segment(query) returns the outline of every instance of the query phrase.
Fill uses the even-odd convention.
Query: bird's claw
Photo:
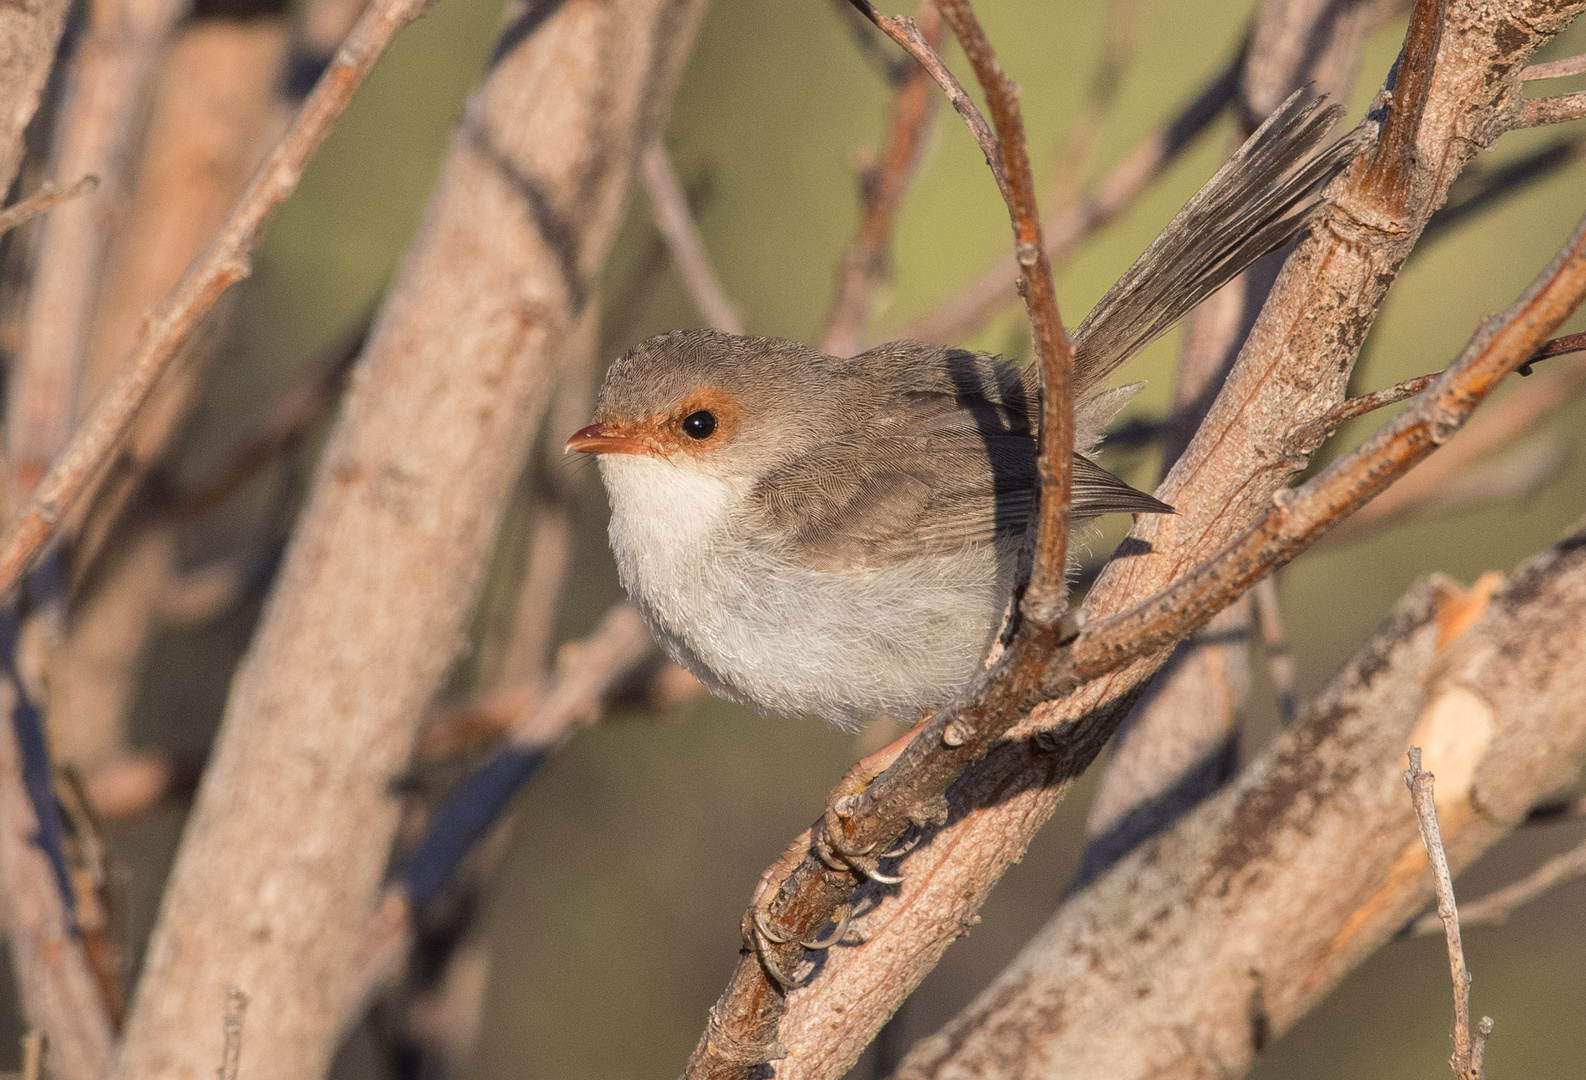
[[[899,884],[904,880],[903,876],[886,874],[880,870],[878,858],[894,857],[889,852],[877,857],[870,856],[877,846],[874,842],[859,848],[847,846],[842,840],[841,813],[829,806],[822,819],[819,835],[813,839],[813,850],[825,866],[840,872],[851,872],[863,878],[885,885]]]

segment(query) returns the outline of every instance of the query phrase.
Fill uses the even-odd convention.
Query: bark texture
[[[1242,1075],[1266,1039],[1288,1027],[1432,899],[1433,879],[1403,780],[1407,746],[1420,746],[1435,780],[1437,810],[1452,868],[1458,871],[1522,821],[1533,804],[1576,778],[1586,753],[1586,538],[1580,533],[1518,569],[1490,601],[1436,579],[1416,587],[1293,729],[1280,736],[1231,787],[1172,830],[1154,838],[1068,903],[961,1017],[909,1052],[897,1080],[953,1077],[1189,1080]]]
[[[582,309],[622,212],[638,152],[660,129],[703,7],[703,0],[569,0],[513,7],[490,73],[466,108],[420,231],[357,369],[254,644],[233,686],[220,736],[172,874],[130,1022],[118,1075],[198,1080],[218,1061],[224,988],[235,983],[251,996],[247,1041],[265,1049],[245,1065],[251,1080],[309,1080],[325,1073],[351,986],[353,952],[374,905],[398,812],[389,785],[408,757],[417,725],[457,652],[502,509],[553,384],[562,334]]]
[[[1316,447],[1294,437],[1341,401],[1352,364],[1379,305],[1430,215],[1464,165],[1504,130],[1520,96],[1517,74],[1533,51],[1570,22],[1586,4],[1553,0],[1514,0],[1501,4],[1456,0],[1447,5],[1427,103],[1397,182],[1385,197],[1362,161],[1330,188],[1334,203],[1290,257],[1206,421],[1157,494],[1180,512],[1143,519],[1094,587],[1085,606],[1091,620],[1118,612],[1154,593],[1220,548],[1259,518]],[[972,922],[990,889],[1022,851],[1131,706],[1143,682],[1165,661],[1165,650],[1031,713],[961,779],[948,796],[949,821],[904,859],[905,882],[883,892],[867,888],[849,932],[855,947],[830,950],[811,985],[791,993],[778,1037],[790,1056],[775,1066],[780,1077],[840,1076],[946,949]]]
[[[68,6],[67,0],[34,0],[0,7],[0,101],[5,105],[0,110],[0,192],[8,192],[24,156],[23,135],[35,112],[43,89],[53,65]]]

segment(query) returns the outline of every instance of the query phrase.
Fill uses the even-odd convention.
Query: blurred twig
[[[63,189],[51,182],[46,182],[32,195],[0,211],[0,234],[7,232],[79,195],[92,191],[99,185],[98,177],[90,174],[82,177],[69,188]]]
[[[1433,776],[1421,769],[1421,748],[1412,745],[1408,750],[1409,766],[1403,777],[1410,792],[1420,831],[1434,875],[1437,899],[1437,916],[1444,928],[1454,996],[1454,1054],[1450,1063],[1458,1080],[1481,1080],[1485,1045],[1494,1025],[1490,1018],[1483,1016],[1473,1037],[1470,1026],[1470,977],[1463,953],[1459,918],[1446,854],[1443,847],[1433,795]]]
[[[1586,876],[1586,842],[1549,859],[1534,871],[1516,882],[1462,905],[1459,916],[1460,926],[1501,925],[1519,908],[1558,886]],[[1444,930],[1441,914],[1433,912],[1412,923],[1411,932],[1419,936]]]
[[[658,140],[641,153],[639,171],[651,208],[654,222],[667,244],[675,265],[699,311],[713,328],[736,334],[743,333],[742,320],[729,300],[711,263],[664,144]]]
[[[860,351],[877,292],[888,279],[891,238],[898,210],[919,164],[937,109],[938,97],[928,72],[917,64],[910,64],[905,78],[897,86],[890,105],[887,127],[879,157],[859,169],[860,219],[854,237],[837,266],[836,283],[819,346],[823,352],[846,357]],[[940,50],[942,36],[941,17],[931,0],[923,0],[917,18],[923,40],[934,50]]]
[[[223,1045],[221,1063],[217,1071],[217,1080],[238,1080],[246,1011],[249,1003],[248,997],[239,987],[233,986],[227,990],[223,1023]]]
[[[1260,581],[1253,590],[1256,620],[1261,635],[1269,666],[1270,676],[1277,699],[1279,720],[1286,727],[1293,723],[1297,713],[1297,703],[1294,662],[1285,631],[1275,576],[1268,576]]]
[[[1143,141],[1099,183],[1077,201],[1057,211],[1044,225],[1047,250],[1054,263],[1066,262],[1080,243],[1123,214],[1174,159],[1235,99],[1244,57],[1243,50],[1163,127]],[[907,326],[906,336],[929,341],[955,342],[977,331],[999,310],[1015,299],[1014,287],[1018,276],[1018,263],[1012,256],[1005,258],[964,289]]]

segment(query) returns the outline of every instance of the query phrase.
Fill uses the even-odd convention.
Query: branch
[[[12,516],[69,440],[85,406],[84,374],[95,305],[103,283],[107,253],[122,214],[151,97],[172,30],[189,6],[188,0],[107,0],[87,7],[80,45],[71,53],[62,76],[63,98],[52,130],[51,168],[57,178],[96,174],[102,181],[95,193],[49,216],[40,232],[37,265],[32,276],[21,345],[13,361],[6,402],[6,437],[9,457]]]
[[[1586,73],[1586,54],[1580,54],[1575,56],[1528,66],[1521,71],[1519,78],[1522,82],[1537,80],[1569,77]]]
[[[1433,873],[1437,900],[1437,915],[1444,927],[1454,995],[1454,1053],[1450,1063],[1458,1080],[1482,1080],[1482,1063],[1486,1040],[1493,1027],[1492,1019],[1483,1016],[1473,1039],[1470,1027],[1470,978],[1462,948],[1460,924],[1447,857],[1442,841],[1433,794],[1433,775],[1422,770],[1422,749],[1413,745],[1408,749],[1409,767],[1403,778],[1410,792],[1421,835]]]
[[[98,177],[90,174],[82,177],[69,188],[63,189],[51,182],[46,182],[32,195],[0,211],[0,236],[5,233],[78,196],[95,190],[99,183]]]
[[[268,214],[294,190],[305,166],[395,33],[424,10],[424,0],[381,0],[361,20],[279,144],[263,164],[213,244],[150,319],[119,374],[48,471],[24,509],[0,539],[0,595],[10,591],[133,424],[153,390],[200,319],[229,287],[250,274],[249,256]]]
[[[1276,577],[1269,576],[1259,581],[1254,590],[1256,622],[1260,631],[1269,667],[1270,677],[1277,700],[1279,722],[1285,727],[1291,726],[1297,715],[1298,705],[1296,690],[1295,666],[1285,631]]]
[[[401,809],[389,786],[409,762],[417,732],[464,643],[499,527],[556,384],[568,336],[593,301],[602,263],[626,209],[639,154],[660,134],[704,5],[702,0],[616,0],[525,9],[505,27],[497,55],[461,115],[420,229],[387,296],[332,429],[254,639],[233,681],[217,741],[169,879],[132,1010],[117,1069],[132,1077],[175,1071],[197,1077],[212,1068],[220,1047],[209,1018],[226,985],[248,975],[250,1044],[271,1050],[247,1061],[247,1080],[296,1080],[325,1074],[355,988],[352,965],[368,915],[379,902]]]
[[[1341,401],[1359,345],[1426,220],[1464,164],[1503,131],[1499,119],[1523,60],[1586,5],[1571,2],[1562,9],[1538,0],[1512,0],[1504,7],[1456,7],[1456,31],[1442,36],[1438,71],[1419,137],[1410,205],[1398,216],[1360,194],[1359,164],[1332,185],[1316,225],[1292,253],[1203,427],[1157,493],[1179,511],[1138,520],[1126,542],[1130,557],[1114,559],[1087,595],[1086,610],[1094,620],[1130,607],[1219,550],[1272,505],[1273,497],[1305,464],[1309,448],[1290,444],[1290,435]],[[791,996],[779,1039],[792,1056],[778,1071],[811,1079],[839,1076],[979,909],[993,885],[1018,859],[1084,767],[1093,760],[1166,653],[1158,650],[1122,671],[1029,713],[948,792],[949,821],[910,852],[907,878],[893,890],[865,892],[866,904],[851,920],[850,938],[864,943],[827,952],[816,984]]]
[[[238,1080],[245,1017],[250,998],[235,985],[227,990],[223,1023],[223,1046],[220,1066],[217,1072],[217,1080]]]
[[[1079,245],[1126,212],[1157,178],[1223,111],[1237,96],[1244,55],[1243,50],[1160,130],[1143,141],[1090,192],[1053,215],[1044,225],[1048,255],[1055,263],[1067,262]],[[949,342],[960,340],[982,328],[1012,298],[1019,275],[1018,260],[1011,254],[965,289],[909,324],[905,336],[919,340]]]
[[[1517,128],[1526,128],[1570,121],[1586,117],[1586,89],[1558,96],[1526,100],[1514,125]]]
[[[935,116],[937,99],[929,73],[919,64],[910,64],[905,78],[897,85],[890,107],[887,129],[879,159],[861,169],[859,181],[861,213],[855,236],[838,265],[835,287],[819,349],[829,355],[850,356],[864,349],[863,338],[875,295],[887,278],[890,243],[897,212],[919,163]],[[941,17],[931,0],[922,0],[918,20],[925,45],[934,52],[941,48]]]
[[[734,334],[743,334],[742,320],[727,297],[713,268],[689,209],[687,200],[662,142],[657,141],[640,154],[639,173],[647,194],[656,226],[666,241],[674,263],[700,313],[713,328]]]
[[[63,1080],[100,1080],[108,1074],[112,1056],[113,1034],[98,985],[85,956],[60,875],[40,841],[43,830],[27,788],[19,728],[13,722],[13,710],[26,706],[17,683],[7,679],[0,683],[0,880],[9,949],[27,1025],[49,1038],[50,1074]]]
[[[1406,744],[1422,745],[1438,775],[1437,807],[1453,870],[1468,866],[1517,826],[1540,796],[1571,781],[1586,759],[1586,640],[1572,631],[1586,615],[1586,545],[1579,533],[1520,566],[1490,601],[1437,579],[1416,585],[1297,722],[1261,751],[1230,787],[1167,832],[1154,838],[1064,905],[1012,963],[952,1023],[911,1050],[894,1080],[1012,1079],[1028,1061],[1062,1062],[1065,1080],[1182,1080],[1213,1075],[1236,1079],[1248,1070],[1266,1042],[1287,1030],[1426,906],[1434,888],[1403,780]],[[1534,649],[1558,633],[1569,638],[1563,651]],[[872,939],[846,953],[870,952],[879,944]],[[893,978],[905,955],[891,954]]]
[[[1516,910],[1558,886],[1586,876],[1586,842],[1549,859],[1529,875],[1511,884],[1463,905],[1460,911],[1459,921],[1461,926],[1500,925],[1507,922]],[[1411,932],[1419,936],[1445,930],[1440,913],[1432,912],[1412,923]]]

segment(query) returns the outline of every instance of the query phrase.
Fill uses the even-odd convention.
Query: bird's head
[[[829,425],[825,382],[836,373],[824,370],[834,362],[797,342],[772,338],[740,337],[704,329],[667,333],[638,344],[611,367],[600,391],[594,422],[570,436],[565,450],[605,456],[610,465],[620,456],[667,463],[683,471],[728,482],[751,483],[793,455],[819,443],[822,431]]]

